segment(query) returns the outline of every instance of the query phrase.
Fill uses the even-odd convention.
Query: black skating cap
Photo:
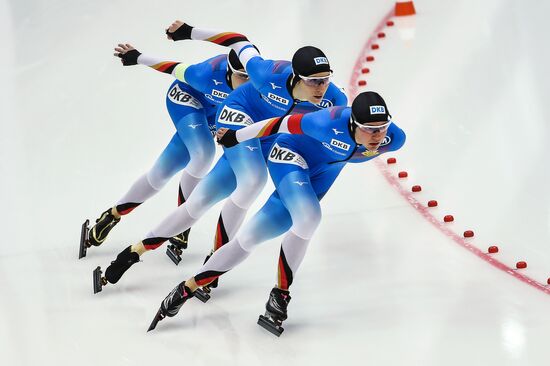
[[[362,124],[374,122],[390,121],[391,116],[384,100],[378,93],[370,91],[359,93],[352,103],[352,115],[356,122]]]
[[[312,46],[304,46],[296,51],[292,59],[292,68],[295,75],[308,76],[322,72],[331,72],[330,65],[326,56],[320,49]]]
[[[244,67],[239,59],[239,58],[236,52],[233,49],[229,52],[228,57],[228,62],[234,70],[240,70],[244,69]]]

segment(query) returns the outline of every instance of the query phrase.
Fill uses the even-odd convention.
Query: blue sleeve
[[[212,68],[210,64],[206,62],[190,65],[185,71],[184,76],[185,82],[195,89],[203,93],[209,92],[208,87],[210,85],[212,77]]]
[[[330,119],[330,109],[324,109],[319,111],[305,114],[302,118],[300,122],[300,126],[302,133],[315,139],[322,142],[326,136],[328,132],[326,127],[330,125],[328,122]]]
[[[256,56],[249,60],[246,66],[246,70],[253,85],[255,89],[259,90],[266,84],[267,84],[271,76],[272,76],[273,62],[272,60],[265,60],[260,56]]]
[[[331,88],[334,88],[334,93],[333,91],[334,96],[333,101],[334,106],[347,106],[348,100],[347,96],[346,95],[343,90],[334,84],[331,83]]]
[[[390,143],[388,145],[381,147],[382,153],[386,152],[399,150],[405,143],[406,139],[406,135],[404,131],[398,127],[395,123],[392,123],[388,132],[391,139]]]

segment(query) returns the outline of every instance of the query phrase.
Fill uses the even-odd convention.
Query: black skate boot
[[[160,321],[166,317],[172,317],[176,315],[179,311],[182,305],[190,298],[194,296],[194,293],[186,286],[184,281],[174,288],[168,295],[161,303],[160,307],[151,324],[147,331],[154,330],[159,321]]]
[[[119,281],[123,274],[134,264],[140,261],[139,253],[131,252],[131,245],[125,249],[125,250],[118,254],[116,259],[108,266],[105,273],[105,277],[101,276],[102,272],[99,266],[93,271],[94,294],[102,291],[102,287],[108,283],[115,284]]]
[[[219,283],[219,277],[207,285],[203,286],[202,289],[206,294],[210,293],[212,288],[217,288]],[[204,259],[203,265],[208,261],[213,254],[215,250],[211,250],[210,254],[206,256],[205,261]]]
[[[288,304],[291,299],[289,292],[276,287],[271,290],[269,298],[266,304],[266,311],[265,315],[259,315],[258,324],[276,336],[280,336],[284,330],[282,327],[282,322],[287,319],[287,308]]]
[[[115,216],[111,213],[111,209],[109,209],[104,212],[101,215],[96,221],[96,223],[89,232],[88,239],[89,246],[98,246],[102,244],[111,230],[120,220],[120,218],[115,218]]]
[[[190,232],[190,228],[185,231],[169,239],[170,244],[168,245],[166,253],[171,260],[177,265],[181,262],[182,258],[181,257],[183,250],[187,249],[188,245],[188,237]]]

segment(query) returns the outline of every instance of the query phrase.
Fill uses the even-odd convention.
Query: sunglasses
[[[375,125],[361,124],[357,122],[353,117],[354,116],[350,117],[354,124],[361,130],[367,133],[372,134],[379,132],[386,132],[392,122],[391,119],[389,120],[385,123],[381,125]]]
[[[305,85],[310,86],[317,86],[324,85],[329,83],[332,76],[332,70],[328,76],[321,77],[317,76],[309,77],[298,75],[300,79],[302,79]]]

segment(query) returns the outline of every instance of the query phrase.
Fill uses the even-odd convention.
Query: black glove
[[[175,32],[169,32],[167,28],[166,33],[166,34],[170,36],[171,37],[173,41],[185,40],[186,39],[191,39],[191,32],[193,28],[193,27],[185,23],[179,27]]]
[[[129,51],[123,54],[124,53],[119,53],[118,55],[121,59],[123,65],[126,66],[137,65],[137,61],[138,57],[142,54],[138,51],[139,50],[133,49]]]
[[[236,134],[236,130],[228,129],[223,136],[219,139],[217,139],[217,142],[227,148],[232,147],[238,144],[239,142],[237,141]]]

